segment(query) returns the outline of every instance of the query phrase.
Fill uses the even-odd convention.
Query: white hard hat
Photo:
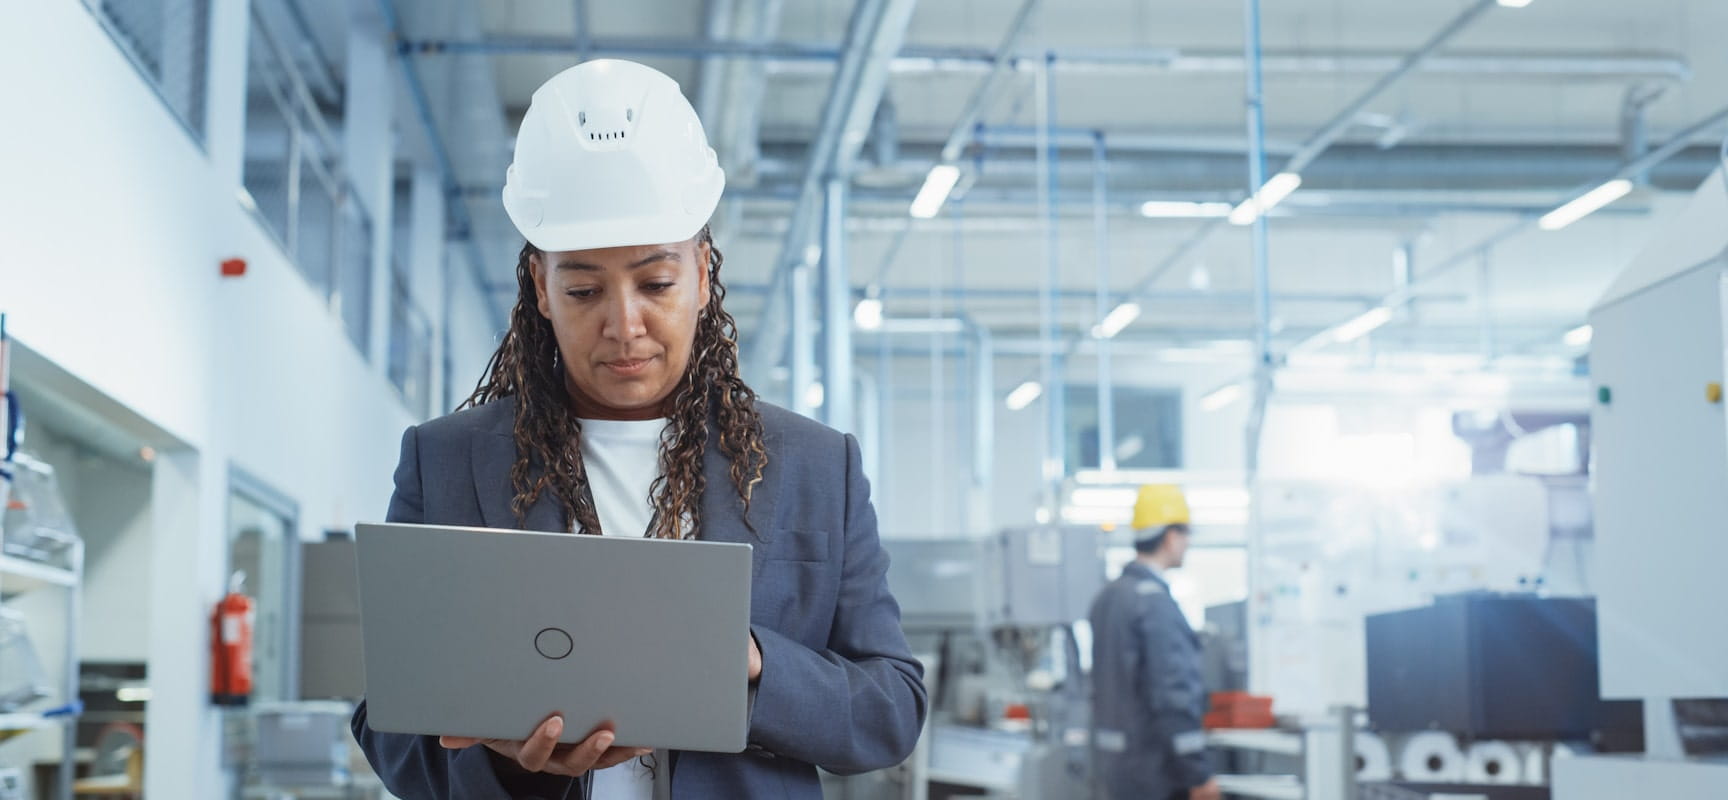
[[[633,61],[604,59],[585,62],[560,72],[536,89],[522,122],[502,196],[505,210],[522,236],[544,252],[681,242],[694,236],[712,216],[724,186],[724,173],[706,139],[700,120],[674,80],[659,71]]]

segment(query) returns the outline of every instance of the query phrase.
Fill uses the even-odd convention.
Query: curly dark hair
[[[695,538],[701,530],[701,497],[706,487],[703,465],[711,423],[719,426],[718,446],[730,462],[730,478],[743,504],[746,526],[753,488],[762,481],[767,458],[757,396],[738,375],[736,321],[722,308],[726,291],[718,276],[724,259],[713,243],[710,229],[706,225],[697,235],[697,243],[709,245],[709,298],[699,314],[690,361],[681,380],[664,404],[669,421],[660,443],[661,474],[649,488],[656,521],[647,535],[656,538]],[[523,244],[516,268],[519,292],[504,339],[488,363],[484,376],[458,410],[513,396],[517,404],[513,435],[518,455],[510,473],[516,493],[511,505],[520,525],[542,493],[550,491],[562,508],[564,528],[591,535],[603,532],[589,491],[581,450],[582,427],[572,408],[551,322],[539,313],[531,259],[541,252],[530,243]],[[543,467],[531,482],[535,467]]]

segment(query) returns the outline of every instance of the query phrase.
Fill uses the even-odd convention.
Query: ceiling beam
[[[813,241],[815,216],[824,180],[831,176],[845,176],[865,136],[886,84],[888,63],[902,45],[916,0],[857,0],[842,54],[821,115],[821,123],[811,146],[810,157],[782,250],[772,267],[770,303],[753,334],[748,360],[754,370],[777,365],[786,343],[785,290],[792,268],[807,259],[805,249]]]

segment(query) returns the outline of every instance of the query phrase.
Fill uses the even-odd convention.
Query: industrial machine
[[[1639,756],[1588,755],[1554,762],[1554,800],[1604,800],[1629,797],[1728,798],[1728,761],[1703,755],[1713,738],[1698,731],[1711,726],[1728,695],[1728,626],[1720,613],[1728,587],[1721,574],[1728,561],[1728,537],[1722,536],[1728,503],[1728,424],[1723,403],[1728,307],[1728,178],[1718,169],[1612,285],[1590,315],[1594,336],[1590,359],[1594,393],[1596,587],[1601,697],[1643,701],[1646,746]]]
[[[1255,489],[1261,534],[1249,560],[1254,589],[1243,615],[1249,662],[1247,689],[1274,697],[1281,730],[1260,732],[1220,731],[1212,736],[1232,771],[1296,773],[1283,784],[1264,774],[1231,777],[1224,788],[1244,796],[1318,799],[1412,790],[1418,798],[1455,789],[1495,800],[1545,796],[1550,757],[1592,747],[1585,741],[1602,727],[1595,687],[1594,613],[1589,598],[1591,521],[1587,469],[1588,418],[1576,409],[1455,412],[1451,432],[1470,448],[1469,478],[1377,484],[1263,479]],[[1518,440],[1550,428],[1571,448],[1554,462],[1555,474],[1507,473],[1507,456]],[[1229,621],[1226,609],[1215,609],[1219,622]],[[1213,671],[1229,677],[1223,661]]]
[[[1092,797],[1089,761],[1089,700],[1084,679],[1088,650],[1074,624],[1085,619],[1093,598],[1106,581],[1105,552],[1109,535],[1095,526],[1014,527],[984,538],[885,541],[891,560],[889,585],[902,607],[902,621],[914,649],[925,660],[932,707],[930,728],[922,743],[928,770],[910,779],[936,798],[955,793],[1036,800]],[[843,797],[881,797],[862,794],[849,785]]]

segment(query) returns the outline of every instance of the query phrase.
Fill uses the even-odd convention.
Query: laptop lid
[[[739,753],[746,745],[751,546],[747,544],[594,536],[447,526],[360,523],[356,529],[366,695],[370,727],[383,732],[523,739],[554,711],[565,716],[563,742],[579,742],[604,721],[613,722],[617,745]]]

